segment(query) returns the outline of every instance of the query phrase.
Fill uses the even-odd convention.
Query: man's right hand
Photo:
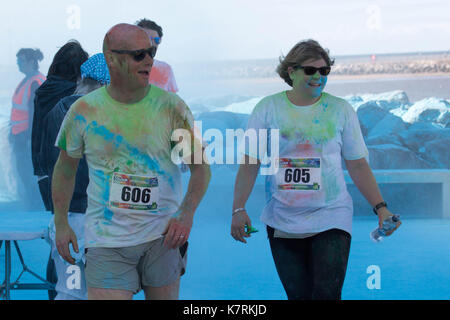
[[[55,242],[56,242],[57,249],[61,257],[68,262],[73,265],[75,264],[75,259],[71,256],[69,247],[69,243],[71,243],[73,248],[76,253],[80,252],[79,251],[76,235],[72,229],[68,224],[63,224],[65,225],[56,226]]]
[[[245,210],[235,213],[232,217],[231,232],[231,236],[236,240],[244,243],[248,243],[247,242],[244,238],[245,237],[250,237],[251,235],[246,233],[245,230],[245,226],[246,224],[249,228],[251,225],[251,221]]]

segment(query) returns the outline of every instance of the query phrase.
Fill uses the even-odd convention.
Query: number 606
[[[126,186],[122,189],[121,199],[126,202],[130,201],[137,203],[141,202],[142,203],[149,203],[150,201],[150,195],[151,191],[149,188],[145,188],[141,190],[141,188],[137,187],[133,188]]]

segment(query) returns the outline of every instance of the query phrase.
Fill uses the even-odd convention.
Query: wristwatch
[[[387,203],[383,201],[383,202],[378,203],[378,204],[373,207],[373,212],[374,210],[375,215],[377,215],[378,208],[379,209],[383,207],[386,207],[387,209]]]

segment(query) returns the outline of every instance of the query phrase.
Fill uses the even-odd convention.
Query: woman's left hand
[[[393,216],[393,214],[385,207],[383,207],[377,210],[377,211],[379,222],[379,228],[382,228],[383,226],[383,222]],[[400,219],[397,223],[395,228],[386,232],[386,236],[390,236],[393,232],[399,228],[401,224],[401,223]]]

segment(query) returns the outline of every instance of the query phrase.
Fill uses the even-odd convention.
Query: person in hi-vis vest
[[[17,187],[20,200],[26,204],[32,205],[32,198],[33,192],[29,189],[30,185],[29,181],[33,175],[31,163],[31,121],[34,110],[34,98],[36,89],[47,79],[39,70],[38,62],[43,60],[43,54],[39,49],[23,48],[17,52],[17,62],[19,71],[25,74],[25,78],[18,85],[13,95],[10,121],[11,129],[9,137],[12,149],[12,158],[13,164],[16,168],[19,175],[19,178],[22,184],[18,183]]]

